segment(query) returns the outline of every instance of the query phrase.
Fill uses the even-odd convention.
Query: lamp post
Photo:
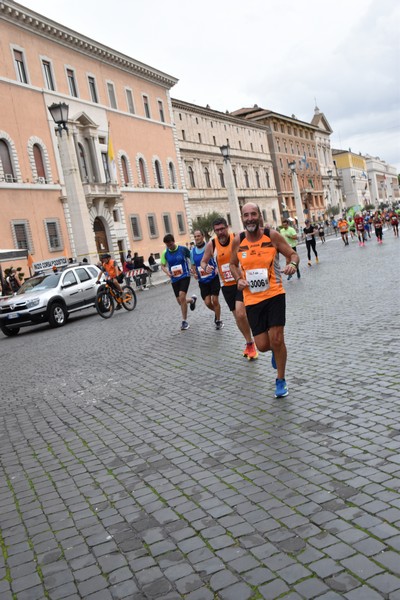
[[[68,118],[69,106],[65,103],[53,103],[48,109],[53,119],[57,126],[56,131],[56,135],[58,146],[62,173],[64,181],[66,198],[64,208],[67,218],[69,218],[71,225],[70,242],[72,255],[78,259],[85,257],[95,258],[97,255],[94,232],[92,226],[81,179],[75,147],[72,138],[69,134],[68,127]],[[67,133],[63,137],[63,131]]]
[[[327,173],[329,180],[329,186],[330,198],[331,206],[337,206],[337,202],[336,202],[334,186],[333,176],[333,172],[330,168],[327,172]]]
[[[294,161],[289,163],[289,167],[291,171],[292,181],[292,186],[294,195],[298,224],[299,231],[301,234],[305,225],[304,218],[304,214],[299,185],[298,180],[296,169],[296,164]]]
[[[224,172],[227,190],[231,221],[231,228],[236,233],[240,232],[243,228],[239,204],[237,196],[230,156],[230,145],[224,145],[219,147],[224,159]]]

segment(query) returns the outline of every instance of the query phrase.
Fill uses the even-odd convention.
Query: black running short
[[[285,326],[285,315],[286,311],[285,294],[283,293],[261,302],[254,305],[246,306],[246,311],[249,324],[254,336],[264,333],[274,326]]]
[[[210,281],[206,283],[199,281],[199,285],[201,296],[204,301],[207,296],[218,296],[220,292],[220,288],[221,288],[219,279],[218,275]]]
[[[236,301],[243,302],[243,292],[237,289],[237,284],[229,286],[222,286],[221,289],[225,300],[230,310],[230,311],[234,311],[236,306]]]
[[[172,286],[175,296],[178,297],[180,292],[184,292],[187,293],[189,287],[190,281],[190,277],[184,277],[175,282],[172,282]]]

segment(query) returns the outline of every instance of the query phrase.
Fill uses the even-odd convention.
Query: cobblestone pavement
[[[191,329],[181,333],[178,307],[168,284],[138,294],[138,306],[132,314],[121,310],[106,322],[93,313],[72,317],[66,327],[55,331],[43,326],[0,341],[2,372],[1,381],[0,600],[88,600],[157,599],[170,600],[343,599],[351,600],[400,599],[400,508],[399,241],[386,231],[382,247],[373,240],[362,249],[354,242],[347,248],[335,237],[319,247],[320,264],[307,267],[302,246],[302,279],[286,282],[288,314],[287,332],[289,397],[274,400],[274,375],[268,354],[249,364],[240,354],[244,343],[224,305],[225,329],[214,331],[211,314],[200,301],[195,312],[189,314]]]

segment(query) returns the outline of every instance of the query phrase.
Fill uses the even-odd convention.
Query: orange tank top
[[[243,290],[244,304],[247,306],[257,304],[265,300],[281,294],[285,293],[282,283],[282,279],[279,262],[278,252],[273,245],[269,236],[269,228],[264,228],[262,237],[256,242],[249,242],[243,232],[240,237],[240,243],[237,254],[243,274],[249,285]]]
[[[235,234],[230,232],[229,237],[229,241],[227,245],[221,245],[217,237],[213,238],[214,253],[214,257],[217,263],[221,286],[231,286],[237,284],[230,270],[230,260],[231,256],[232,244]]]
[[[119,274],[120,271],[115,262],[113,259],[110,259],[108,263],[103,265],[108,274],[111,278],[116,278]]]

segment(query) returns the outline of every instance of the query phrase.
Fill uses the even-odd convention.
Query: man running
[[[373,221],[375,231],[376,239],[377,237],[377,242],[381,244],[383,243],[383,220],[379,212],[376,212]]]
[[[192,267],[192,272],[197,280],[198,280],[201,296],[207,308],[214,312],[214,321],[216,330],[221,330],[224,325],[221,319],[221,307],[219,302],[220,284],[217,268],[217,265],[213,257],[209,260],[208,264],[212,269],[211,273],[207,273],[201,266],[201,261],[204,255],[206,244],[203,233],[199,230],[195,230],[193,234],[195,243],[190,252],[190,259]]]
[[[206,247],[201,263],[201,267],[208,273],[212,273],[212,267],[208,264],[213,255],[217,263],[221,286],[222,293],[227,304],[235,319],[238,328],[245,339],[246,345],[242,355],[249,360],[255,360],[259,356],[253,340],[243,301],[243,292],[238,290],[236,282],[230,271],[230,263],[232,244],[235,234],[229,232],[227,221],[222,217],[216,219],[213,223],[213,229],[216,237],[209,241]]]
[[[296,230],[291,225],[290,227],[287,219],[284,219],[282,222],[283,229],[281,229],[281,234],[287,242],[294,252],[297,252],[297,240],[298,238]],[[298,267],[297,270],[297,278],[300,279],[300,272]],[[287,278],[288,282],[292,277],[290,274]]]
[[[298,255],[278,232],[259,226],[260,212],[258,206],[252,203],[248,203],[242,207],[242,219],[245,231],[235,237],[233,242],[230,267],[239,289],[242,290],[248,319],[257,348],[262,352],[272,350],[272,366],[277,369],[275,397],[280,398],[288,395],[288,389],[285,378],[285,370],[287,354],[284,338],[285,314],[285,291],[282,284],[282,274],[293,275],[296,271],[300,260]],[[286,257],[286,264],[281,272],[279,264],[279,253]]]
[[[349,246],[348,235],[348,228],[349,228],[347,220],[343,216],[339,221],[338,223],[338,227],[343,241],[345,246]]]
[[[316,263],[319,263],[318,254],[316,248],[316,243],[315,236],[317,232],[316,228],[311,224],[309,220],[305,220],[305,226],[303,230],[305,236],[307,252],[308,260],[308,266],[312,266],[311,259],[311,248],[315,256]]]
[[[350,217],[348,220],[349,228],[351,239],[353,242],[355,237],[356,231],[356,226],[354,221],[354,217]]]
[[[195,309],[197,297],[194,293],[190,299],[186,297],[190,282],[190,273],[188,261],[190,260],[190,252],[188,248],[176,244],[172,234],[168,234],[164,236],[163,241],[166,247],[161,256],[160,262],[162,269],[171,280],[173,290],[181,309],[182,319],[181,330],[187,330],[190,326],[187,320],[187,306],[190,305],[191,310]]]

